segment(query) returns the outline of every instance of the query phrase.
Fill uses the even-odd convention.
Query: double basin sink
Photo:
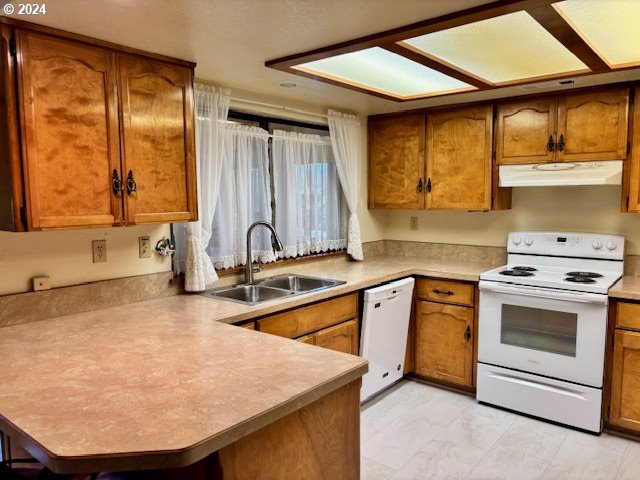
[[[325,278],[288,274],[262,279],[253,285],[246,285],[242,284],[231,287],[223,287],[219,289],[211,290],[201,293],[209,297],[226,299],[248,305],[255,305],[272,300],[294,296],[329,288],[346,283],[345,281]]]

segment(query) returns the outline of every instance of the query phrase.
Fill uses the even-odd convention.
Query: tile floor
[[[472,397],[423,384],[412,380],[405,380],[363,406],[361,418],[362,480],[492,479],[525,480],[529,479],[556,480],[586,479],[591,480],[640,480],[640,443],[605,433],[595,436],[478,404]]]

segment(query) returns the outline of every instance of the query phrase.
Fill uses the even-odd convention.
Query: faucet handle
[[[255,274],[256,273],[261,271],[261,267],[260,264],[257,264],[253,265],[252,263],[252,270]]]

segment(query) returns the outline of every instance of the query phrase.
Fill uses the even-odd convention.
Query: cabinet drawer
[[[473,306],[474,302],[474,285],[450,281],[432,279],[417,279],[417,298],[438,302]]]
[[[258,330],[269,333],[290,338],[296,338],[332,325],[357,317],[357,292],[349,295],[307,306],[258,320]]]
[[[320,331],[315,334],[315,344],[318,346],[345,353],[356,355],[358,354],[359,339],[358,332],[358,321],[355,319],[325,329]]]
[[[635,330],[640,330],[640,304],[625,303],[621,302],[617,304],[616,319],[616,326],[622,328],[634,329]]]

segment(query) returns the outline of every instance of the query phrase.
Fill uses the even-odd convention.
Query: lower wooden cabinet
[[[616,328],[614,336],[614,344],[611,383],[611,393],[609,423],[615,425],[640,432],[640,332],[629,331]]]
[[[301,342],[315,345],[349,354],[358,355],[359,345],[358,293],[354,293],[258,319],[256,323],[257,329],[263,332],[291,338]]]
[[[423,301],[417,301],[416,306],[416,342],[415,373],[422,376],[444,381],[458,385],[471,387],[472,383],[473,349],[473,324],[474,310],[470,307]]]

